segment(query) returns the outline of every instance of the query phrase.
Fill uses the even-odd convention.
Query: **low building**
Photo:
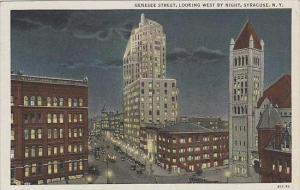
[[[273,107],[271,103],[270,105],[268,105],[263,113],[257,126],[258,134],[258,152],[260,164],[259,172],[261,176],[261,182],[266,183],[270,183],[291,182],[291,170],[292,172],[291,163],[291,150],[292,146],[291,135],[291,125],[285,125],[281,118],[281,115],[277,108]]]
[[[168,126],[164,128],[158,130],[157,149],[157,159],[161,164],[164,169],[174,172],[179,173],[186,171],[187,172],[193,172],[210,168],[214,168],[226,165],[228,164],[229,149],[228,144],[228,130],[212,129],[199,125],[192,123],[179,123],[177,124]]]
[[[30,76],[19,74],[12,74],[11,77],[11,173],[12,184],[44,184],[68,179],[79,178],[86,172],[88,165],[88,83],[87,78],[83,80],[75,80],[55,78]]]

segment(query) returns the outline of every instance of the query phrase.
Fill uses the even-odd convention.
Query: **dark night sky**
[[[89,109],[90,116],[98,115],[103,105],[112,110],[121,110],[122,76],[122,58],[132,26],[137,26],[142,12],[149,18],[158,22],[163,25],[167,38],[167,76],[177,79],[180,92],[180,105],[182,114],[198,116],[219,116],[227,119],[228,101],[228,58],[230,37],[236,38],[246,20],[249,19],[254,26],[259,36],[265,43],[265,87],[270,85],[282,75],[290,72],[291,58],[290,54],[291,50],[291,22],[289,10],[184,10],[177,11],[168,10],[139,10],[113,11],[12,11],[11,49],[12,63],[12,70],[22,70],[24,74],[81,79],[87,75],[89,79]]]

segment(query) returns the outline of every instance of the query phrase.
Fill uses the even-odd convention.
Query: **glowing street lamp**
[[[112,183],[111,178],[112,180],[113,174],[114,173],[110,170],[107,170],[106,175],[107,180],[107,184],[108,184]]]

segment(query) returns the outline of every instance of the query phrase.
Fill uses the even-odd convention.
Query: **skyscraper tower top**
[[[250,22],[250,21],[247,20],[237,38],[234,46],[234,50],[238,49],[251,48],[252,44],[253,42],[253,46],[252,48],[255,48],[261,50],[263,49],[263,41],[259,39],[259,38],[254,28]]]

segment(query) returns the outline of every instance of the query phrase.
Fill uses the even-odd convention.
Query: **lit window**
[[[70,98],[68,98],[68,107],[72,107],[72,99]]]
[[[52,147],[50,146],[48,146],[48,156],[52,154]]]
[[[57,129],[53,129],[53,138],[56,139],[57,139],[58,136]]]
[[[77,153],[77,145],[74,145],[74,152]]]
[[[48,139],[51,139],[52,137],[52,130],[50,129],[48,129]]]
[[[25,147],[25,156],[24,154],[25,158],[28,158],[29,154],[29,148],[27,147]]]
[[[69,165],[69,171],[72,171],[72,162],[70,162]]]
[[[70,114],[68,114],[68,122],[71,123],[72,121],[72,115]]]
[[[59,116],[59,123],[63,123],[64,121],[64,116],[65,115],[61,114]]]
[[[81,138],[82,134],[82,129],[80,127],[79,131],[79,135]]]
[[[52,115],[51,114],[47,114],[47,123],[51,123],[52,121]]]
[[[14,98],[15,97],[11,96],[11,106],[15,105],[14,104]]]
[[[14,122],[14,113],[11,113],[11,124],[15,123]]]
[[[53,173],[57,173],[58,172],[58,168],[57,170],[58,166],[58,165],[57,161],[54,161],[53,164]]]
[[[81,160],[79,163],[79,170],[83,170],[83,162]]]
[[[68,129],[68,133],[70,135],[68,135],[70,139],[72,137],[72,133],[71,129]]]
[[[79,114],[79,122],[82,122],[83,120],[83,115],[81,114]]]
[[[74,114],[73,118],[73,122],[76,123],[77,123],[77,114]]]
[[[53,114],[53,123],[57,123],[57,114]]]
[[[29,130],[28,129],[24,129],[24,139],[27,140],[29,139]]]
[[[40,158],[43,154],[43,149],[44,148],[40,147],[38,149],[38,155]]]
[[[24,106],[29,106],[29,101],[27,96],[24,96],[24,98],[23,102]]]
[[[63,154],[64,152],[64,146],[62,145],[60,145],[60,153]]]
[[[63,138],[63,129],[59,129],[59,138]]]
[[[36,164],[32,164],[31,168],[31,172],[32,174],[36,174]]]
[[[75,139],[77,136],[77,129],[75,129],[73,131]]]
[[[31,139],[35,139],[35,129],[31,129]]]
[[[57,155],[57,147],[55,145],[53,148],[53,154],[56,155]]]
[[[27,165],[25,165],[24,169],[24,173],[25,177],[28,177],[29,175],[29,166]]]
[[[30,106],[35,106],[35,97],[33,96],[31,96],[30,101]]]
[[[50,97],[47,97],[47,106],[50,107],[52,103],[52,101]]]
[[[74,107],[77,107],[78,105],[77,99],[74,99],[73,104]]]
[[[59,98],[59,106],[62,107],[63,107],[64,99],[63,98]]]
[[[80,143],[79,148],[79,152],[82,152],[82,145]]]
[[[68,152],[72,152],[72,145],[68,145]]]
[[[37,99],[37,104],[38,106],[42,106],[42,100],[41,96],[38,96]]]
[[[13,159],[14,159],[15,150],[13,149],[11,149],[10,154],[10,158]]]
[[[51,162],[48,162],[48,174],[51,174],[52,172],[52,166]]]
[[[41,139],[42,137],[42,129],[39,129],[37,130],[38,134],[38,139]]]
[[[79,101],[79,106],[82,107],[83,105],[83,99],[80,98]]]
[[[15,139],[14,136],[15,138],[15,134],[14,130],[11,130],[11,140],[15,140]]]
[[[58,101],[56,97],[54,97],[53,100],[53,106],[58,106]]]

